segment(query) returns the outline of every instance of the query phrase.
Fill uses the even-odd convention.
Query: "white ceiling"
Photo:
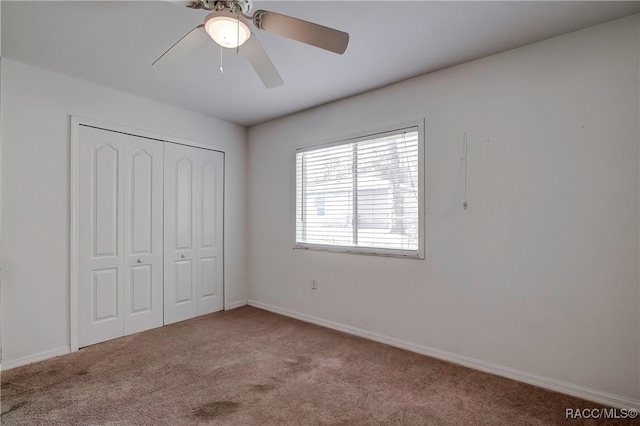
[[[212,41],[172,67],[152,67],[151,63],[184,34],[203,21],[207,11],[189,9],[179,4],[160,1],[70,1],[13,1],[1,0],[1,50],[2,56],[243,125],[251,125],[380,87],[409,78],[638,12],[640,2],[588,1],[543,2],[539,1],[492,2],[370,1],[254,1],[253,10],[263,9],[292,16],[342,30],[350,33],[350,43],[344,55],[335,54],[258,30],[256,34],[284,80],[284,85],[273,89],[265,89],[245,58],[227,50],[224,57],[224,75],[218,73],[220,51]]]

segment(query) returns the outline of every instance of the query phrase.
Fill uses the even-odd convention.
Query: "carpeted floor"
[[[75,353],[3,372],[1,379],[2,425],[193,425],[201,424],[248,425],[507,425],[598,424],[594,421],[565,420],[565,408],[595,408],[599,405],[366,340],[250,307],[244,307],[226,312],[220,312],[85,348]],[[607,421],[607,425],[632,424],[628,421]]]

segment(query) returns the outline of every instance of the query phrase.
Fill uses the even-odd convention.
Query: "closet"
[[[77,263],[77,316],[78,348],[223,309],[223,198],[224,154],[220,152],[162,141],[79,124],[77,150]]]

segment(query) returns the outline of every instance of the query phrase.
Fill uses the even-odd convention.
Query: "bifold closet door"
[[[164,248],[164,302],[165,306],[164,323],[168,324],[223,309],[223,254],[222,250],[224,154],[214,151],[166,143],[164,155],[164,203],[165,207]]]
[[[125,198],[124,209],[125,213],[124,228],[124,289],[125,335],[136,333],[163,325],[163,142],[132,136],[125,136],[125,185],[124,192]]]
[[[163,229],[162,181],[163,147],[159,142],[86,126],[79,127],[78,176],[78,342],[81,347],[163,325],[162,291]]]

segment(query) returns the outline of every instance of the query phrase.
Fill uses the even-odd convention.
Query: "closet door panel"
[[[165,147],[165,324],[224,309],[223,290],[222,241],[224,154],[219,152],[167,143]]]
[[[194,226],[193,215],[193,197],[194,193],[193,178],[193,165],[192,160],[183,156],[176,161],[174,166],[175,172],[171,177],[171,181],[175,181],[175,194],[172,198],[171,203],[175,211],[175,249],[180,250],[191,250]],[[173,144],[169,147],[175,147]]]
[[[124,334],[126,335],[162,326],[163,322],[163,168],[163,143],[153,140],[127,135],[125,139],[125,167],[124,171],[125,191],[125,255],[123,260],[125,265],[124,286],[125,323]]]
[[[192,273],[193,267],[191,259],[181,260],[175,261],[175,283],[176,295],[175,300],[176,304],[192,303],[194,299],[193,296],[193,278]]]
[[[91,296],[93,304],[92,308],[92,320],[93,324],[104,321],[112,320],[118,318],[119,310],[118,302],[119,290],[118,292],[119,282],[118,276],[119,274],[118,268],[108,268],[106,269],[95,269],[92,271]]]
[[[196,240],[197,246],[198,280],[198,306],[197,313],[200,315],[222,310],[224,306],[223,298],[223,266],[222,262],[223,202],[224,154],[214,151],[205,151],[199,156],[198,169],[198,176],[199,190],[197,199],[198,223]]]
[[[131,147],[128,147],[130,180],[129,184],[130,191],[128,198],[130,211],[129,246],[130,254],[148,254],[152,252],[152,240],[154,184],[153,163],[154,157],[147,150],[143,149],[135,149],[131,154]],[[158,155],[161,161],[161,151]]]
[[[123,250],[123,193],[122,166],[124,157],[122,135],[80,125],[79,132],[80,141],[78,155],[79,160],[78,175],[78,317],[78,342],[81,347],[122,336],[124,323],[122,286],[123,282],[122,254]]]
[[[93,253],[94,258],[118,256],[119,235],[118,230],[119,209],[121,205],[119,186],[119,169],[120,145],[118,140],[105,143],[99,143],[93,148],[92,168],[90,172],[93,185],[89,192],[92,199]]]
[[[196,316],[195,280],[196,276],[195,265],[193,261],[194,251],[193,242],[196,229],[196,219],[194,205],[196,190],[194,183],[194,162],[197,158],[188,147],[166,143],[164,149],[164,207],[165,213],[164,244],[165,248],[164,269],[165,280],[164,285],[165,293],[164,304],[165,314],[163,323],[167,324],[187,319]]]
[[[213,296],[216,296],[218,292],[216,284],[217,284],[217,274],[216,270],[217,268],[216,261],[216,257],[210,257],[208,258],[202,258],[200,262],[201,266],[202,280],[202,290],[200,294],[200,298],[203,299]]]
[[[151,265],[144,265],[140,266],[134,266],[130,267],[130,292],[129,297],[130,301],[129,306],[129,314],[138,314],[138,315],[152,311],[155,307],[154,298],[153,273]]]

